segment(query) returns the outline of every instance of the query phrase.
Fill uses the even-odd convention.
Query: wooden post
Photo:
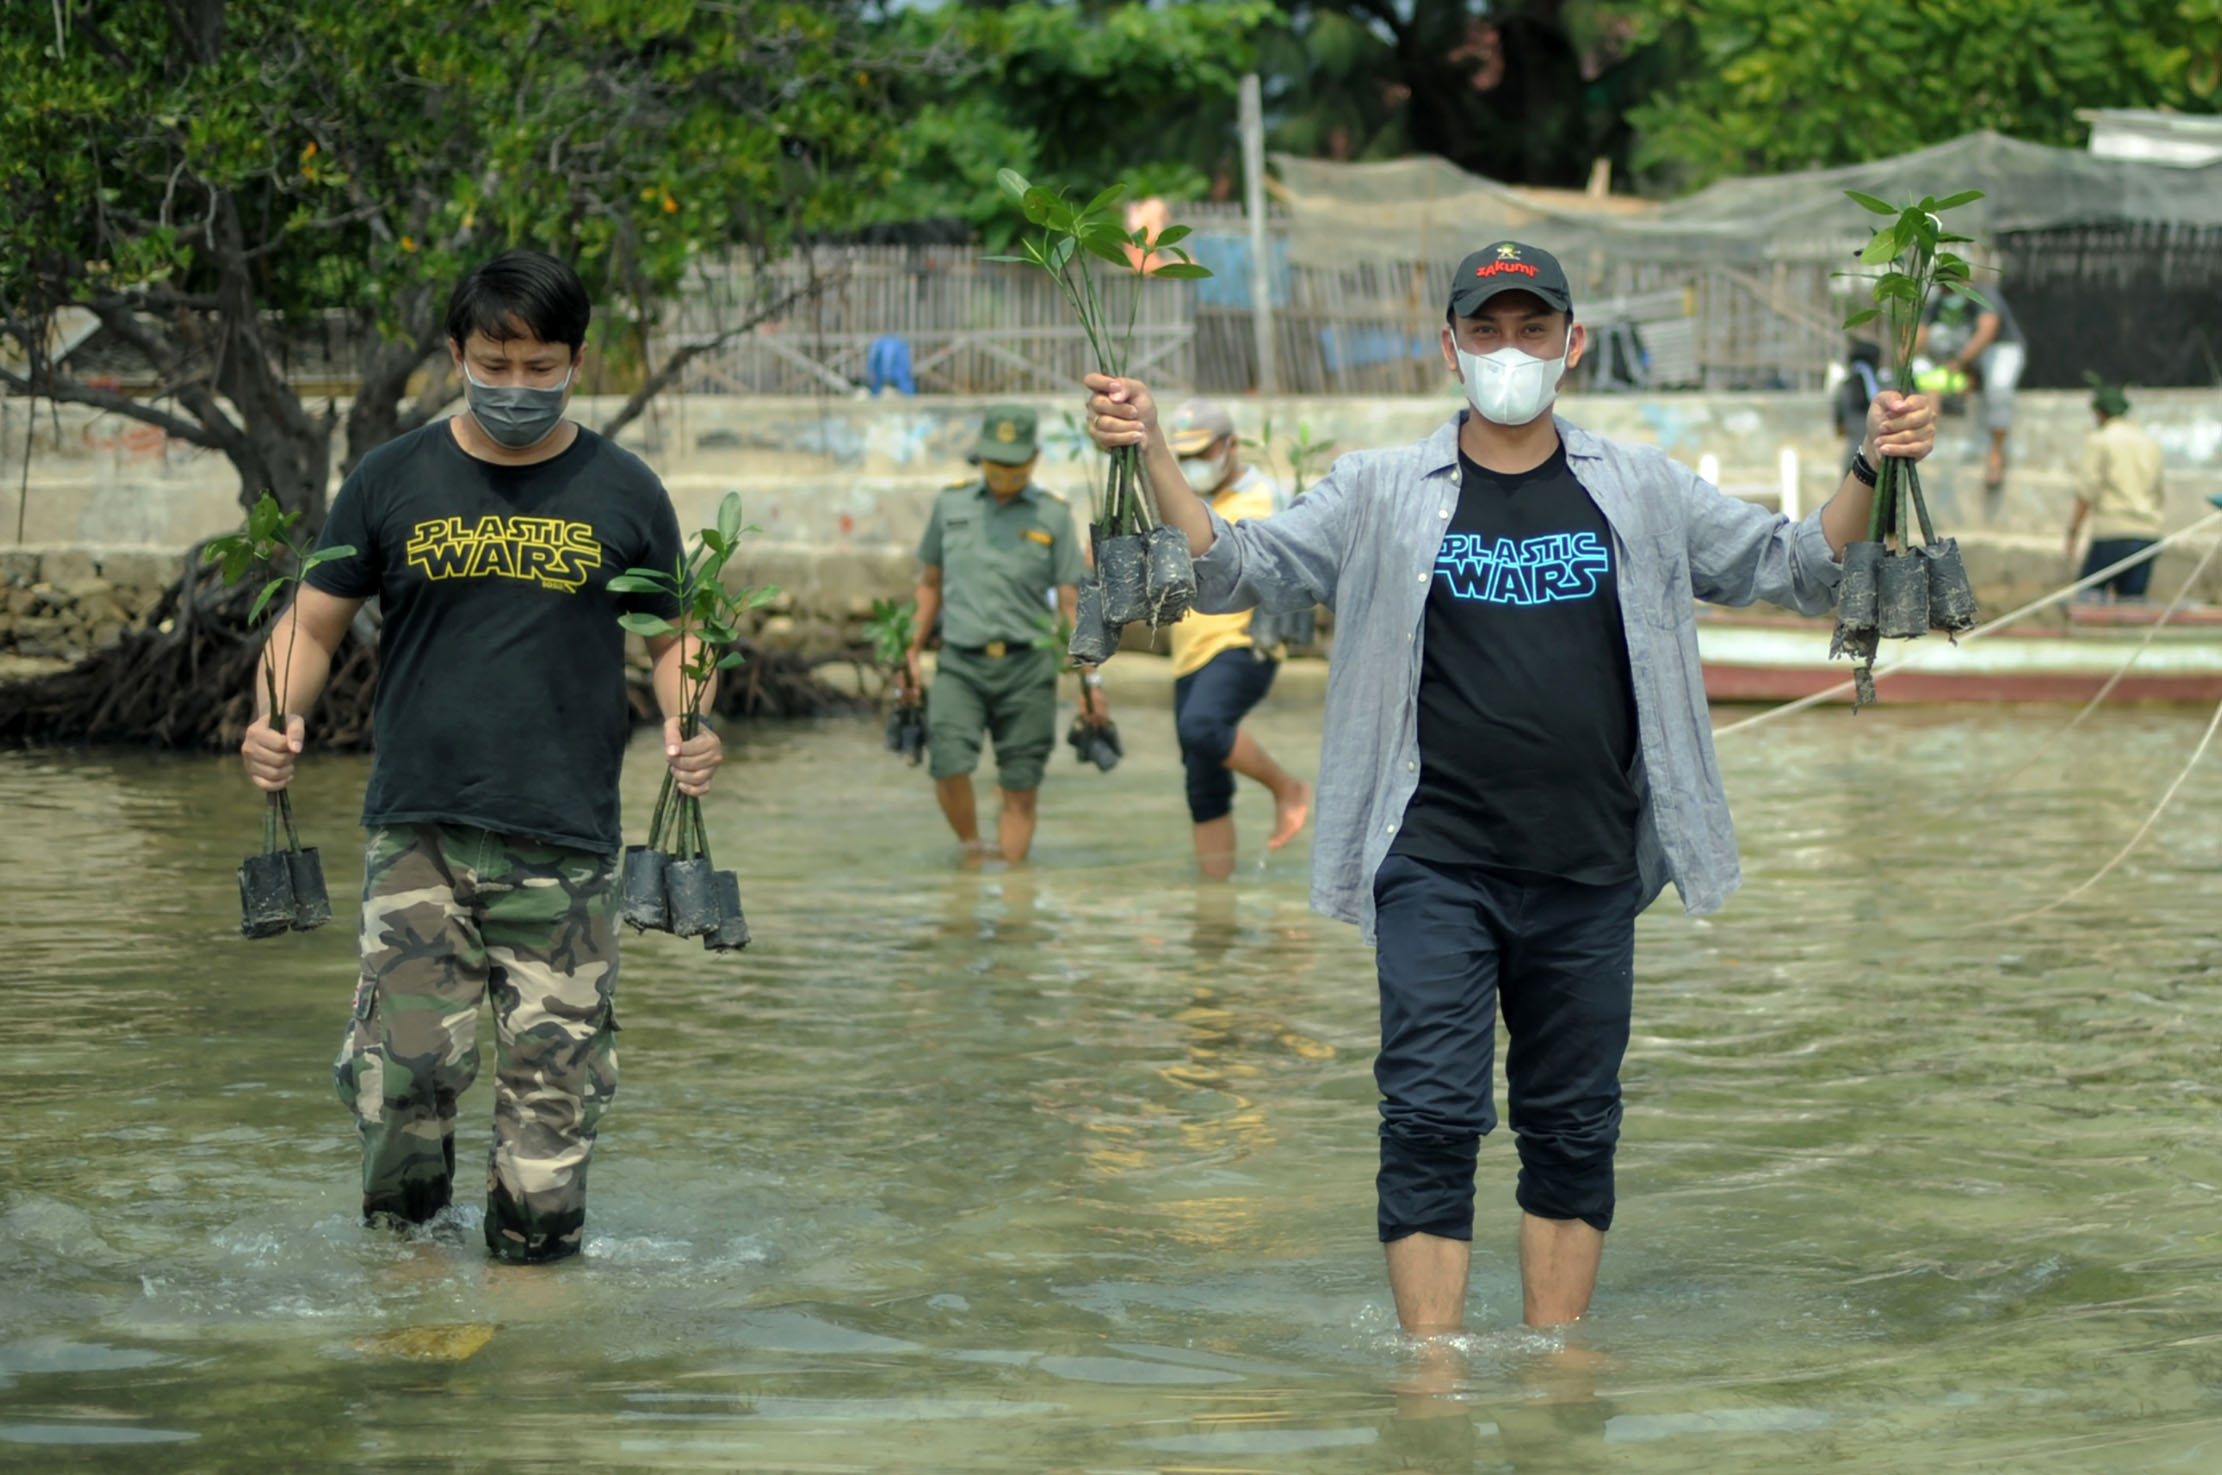
[[[1253,387],[1261,394],[1274,394],[1278,388],[1277,339],[1273,320],[1270,239],[1267,223],[1261,87],[1258,75],[1252,72],[1242,78],[1239,94],[1239,115],[1247,217],[1252,265],[1250,291],[1257,370]]]

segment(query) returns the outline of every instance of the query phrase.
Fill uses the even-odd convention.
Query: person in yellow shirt
[[[1226,879],[1234,871],[1237,849],[1232,809],[1236,773],[1254,779],[1273,793],[1276,820],[1267,848],[1280,849],[1300,832],[1310,812],[1311,787],[1291,775],[1239,724],[1270,689],[1283,652],[1278,647],[1258,649],[1250,634],[1250,612],[1228,615],[1192,613],[1169,627],[1175,676],[1174,708],[1199,867],[1207,877]],[[1277,506],[1274,485],[1260,470],[1242,464],[1233,424],[1225,408],[1200,398],[1182,406],[1170,425],[1169,441],[1190,486],[1228,523],[1271,515]]]
[[[2129,419],[2130,405],[2122,388],[2095,380],[2092,407],[2098,427],[2085,438],[2075,504],[2067,534],[2067,551],[2071,561],[2087,516],[2091,523],[2091,542],[2079,577],[2086,577],[2150,547],[2161,535],[2164,497],[2161,447],[2149,433]],[[2084,599],[2143,600],[2148,586],[2153,562],[2148,558],[2085,592]]]

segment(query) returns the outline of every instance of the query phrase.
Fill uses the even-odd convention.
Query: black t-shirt
[[[1492,474],[1461,455],[1462,487],[1458,506],[1441,546],[1426,608],[1417,718],[1421,776],[1392,851],[1419,859],[1536,873],[1592,884],[1621,882],[1636,874],[1635,704],[1608,523],[1570,470],[1562,448],[1538,468],[1515,475]]]
[[[312,569],[308,582],[341,598],[380,597],[383,616],[376,709],[376,758],[364,801],[364,825],[448,822],[608,854],[621,848],[617,781],[630,725],[620,613],[639,608],[673,616],[670,602],[608,591],[607,580],[634,566],[670,569],[683,551],[676,515],[659,479],[638,458],[582,427],[570,447],[546,461],[513,468],[468,456],[444,420],[398,438],[367,455],[341,487],[323,532],[323,546],[352,544],[358,554]]]

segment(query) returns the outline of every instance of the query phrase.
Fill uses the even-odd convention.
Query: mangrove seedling
[[[1115,183],[1078,208],[1059,191],[1034,185],[1011,169],[998,171],[998,184],[1041,235],[1020,238],[1021,254],[990,256],[988,260],[1036,266],[1053,280],[1071,307],[1102,373],[1123,377],[1128,369],[1141,290],[1145,279],[1195,280],[1213,275],[1179,244],[1192,233],[1188,226],[1170,225],[1153,235],[1145,228],[1124,229],[1118,207],[1125,185]],[[1115,650],[1117,629],[1144,619],[1154,626],[1174,622],[1187,612],[1196,588],[1185,536],[1163,523],[1146,488],[1139,448],[1125,447],[1111,453],[1103,491],[1093,499],[1090,533],[1095,573],[1084,585],[1070,654],[1086,663],[1100,662]],[[1113,283],[1127,279],[1124,331],[1116,328]]]
[[[922,692],[912,689],[908,679],[908,652],[916,631],[916,602],[876,599],[864,628],[875,664],[896,693],[896,701],[887,719],[884,746],[916,767],[924,755],[926,733]]]
[[[318,849],[301,845],[287,788],[266,794],[262,852],[243,861],[238,871],[242,908],[241,933],[248,938],[268,937],[290,930],[310,930],[331,920],[332,913]],[[301,513],[284,511],[267,490],[252,507],[243,530],[211,540],[204,549],[204,563],[219,563],[226,586],[237,585],[251,570],[259,569],[266,578],[247,615],[250,626],[260,622],[282,592],[297,590],[307,571],[321,564],[354,555],[355,548],[345,544],[313,551],[291,532]],[[271,728],[283,732],[287,719],[288,681],[279,671],[276,641],[266,634],[260,663]],[[288,599],[288,651],[298,629],[297,600]]]
[[[1974,627],[1977,605],[1956,539],[1938,539],[1925,500],[1917,462],[1887,456],[1878,470],[1867,540],[1846,546],[1831,655],[1848,654],[1855,662],[1855,708],[1875,700],[1872,669],[1880,638],[1915,638],[1933,629],[1955,636]],[[1949,249],[1970,239],[1945,230],[1941,214],[1983,198],[1982,191],[1967,190],[1940,200],[1931,196],[1902,207],[1858,191],[1846,191],[1856,204],[1891,221],[1875,228],[1859,259],[1871,283],[1872,306],[1852,313],[1843,323],[1847,330],[1881,319],[1895,384],[1911,384],[1914,345],[1931,300],[1938,291],[1954,293],[1986,309],[1990,305],[1973,286],[1971,264]],[[1922,544],[1912,542],[1918,524]]]
[[[654,596],[677,612],[674,619],[649,611],[627,611],[618,621],[629,632],[647,638],[673,637],[680,641],[681,734],[689,740],[701,730],[700,710],[716,674],[745,665],[745,653],[734,649],[747,614],[777,598],[777,588],[726,587],[723,574],[745,534],[758,529],[743,526],[739,493],[724,497],[714,526],[703,529],[670,570],[633,568],[609,580],[614,592]],[[735,873],[714,870],[699,797],[678,792],[675,776],[667,768],[645,844],[626,847],[620,915],[639,931],[658,930],[702,938],[707,949],[736,952],[750,941]]]

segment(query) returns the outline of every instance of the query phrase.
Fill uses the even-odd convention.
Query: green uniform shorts
[[[927,699],[930,774],[936,781],[975,771],[980,759],[984,737],[992,737],[1000,787],[1015,792],[1039,787],[1055,740],[1057,657],[1052,651],[1015,647],[1000,660],[944,647]]]

